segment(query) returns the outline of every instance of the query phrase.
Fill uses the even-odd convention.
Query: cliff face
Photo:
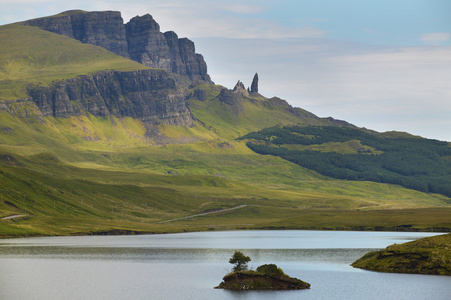
[[[195,53],[195,47],[193,42],[185,38],[179,39],[177,35],[171,31],[164,33],[160,32],[160,28],[157,22],[148,14],[141,17],[135,17],[128,23],[124,25],[120,12],[111,11],[97,12],[69,11],[56,16],[25,21],[25,24],[38,27],[42,29],[76,39],[82,42],[100,46],[114,53],[131,59],[150,67],[159,68],[182,75],[187,75],[191,79],[212,82],[207,72],[207,66],[202,56]]]
[[[82,42],[100,46],[114,53],[129,58],[128,48],[124,25],[120,12],[109,11],[103,12],[68,11],[63,15],[59,16],[43,18],[26,21],[27,25],[40,27],[42,29],[76,39]]]
[[[151,124],[193,125],[193,121],[190,113],[186,106],[184,93],[178,89],[175,80],[167,72],[160,70],[142,70],[129,72],[106,71],[94,75],[84,76],[58,82],[49,87],[29,87],[28,93],[39,108],[44,116],[63,117],[75,116],[88,113],[97,116],[132,117]]]

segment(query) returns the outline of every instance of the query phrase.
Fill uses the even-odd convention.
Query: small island
[[[351,265],[354,267],[374,271],[383,272],[421,274],[436,275],[451,275],[451,234],[445,234],[421,239],[414,241],[401,244],[395,244],[379,251],[373,251],[366,254]]]
[[[223,281],[216,288],[232,290],[283,290],[306,289],[310,288],[310,284],[299,279],[288,276],[282,270],[274,264],[267,264],[260,266],[255,270],[247,270],[247,263],[251,260],[250,257],[246,256],[240,251],[236,251],[229,262],[235,265],[232,272],[223,277]]]

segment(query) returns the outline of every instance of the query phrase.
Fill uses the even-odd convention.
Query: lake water
[[[392,243],[402,243],[435,234],[428,233],[380,232],[294,231],[232,231],[228,232],[208,232],[156,235],[122,236],[90,236],[11,239],[0,240],[0,299],[210,299],[424,299],[451,299],[451,276],[392,274],[372,272],[353,268],[349,265],[368,251],[384,248]],[[214,288],[230,270],[232,265],[227,262],[235,250],[241,250],[253,260],[248,265],[253,268],[266,263],[275,263],[289,275],[311,283],[311,288],[307,290],[283,291],[249,291],[233,292]]]

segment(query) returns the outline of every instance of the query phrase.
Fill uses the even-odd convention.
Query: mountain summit
[[[159,25],[149,13],[141,17],[137,16],[132,19],[125,25],[119,11],[89,12],[73,10],[53,16],[26,21],[25,24],[38,27],[42,29],[76,39],[82,42],[102,47],[116,54],[136,61],[150,67],[157,68],[182,75],[187,75],[193,80],[203,80],[211,83],[210,77],[207,73],[207,66],[202,55],[195,53],[195,47],[193,42],[186,38],[180,38],[172,31],[161,33]]]

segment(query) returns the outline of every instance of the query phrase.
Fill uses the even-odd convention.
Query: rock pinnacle
[[[258,93],[258,75],[259,74],[255,73],[251,86],[250,91],[253,93]]]

